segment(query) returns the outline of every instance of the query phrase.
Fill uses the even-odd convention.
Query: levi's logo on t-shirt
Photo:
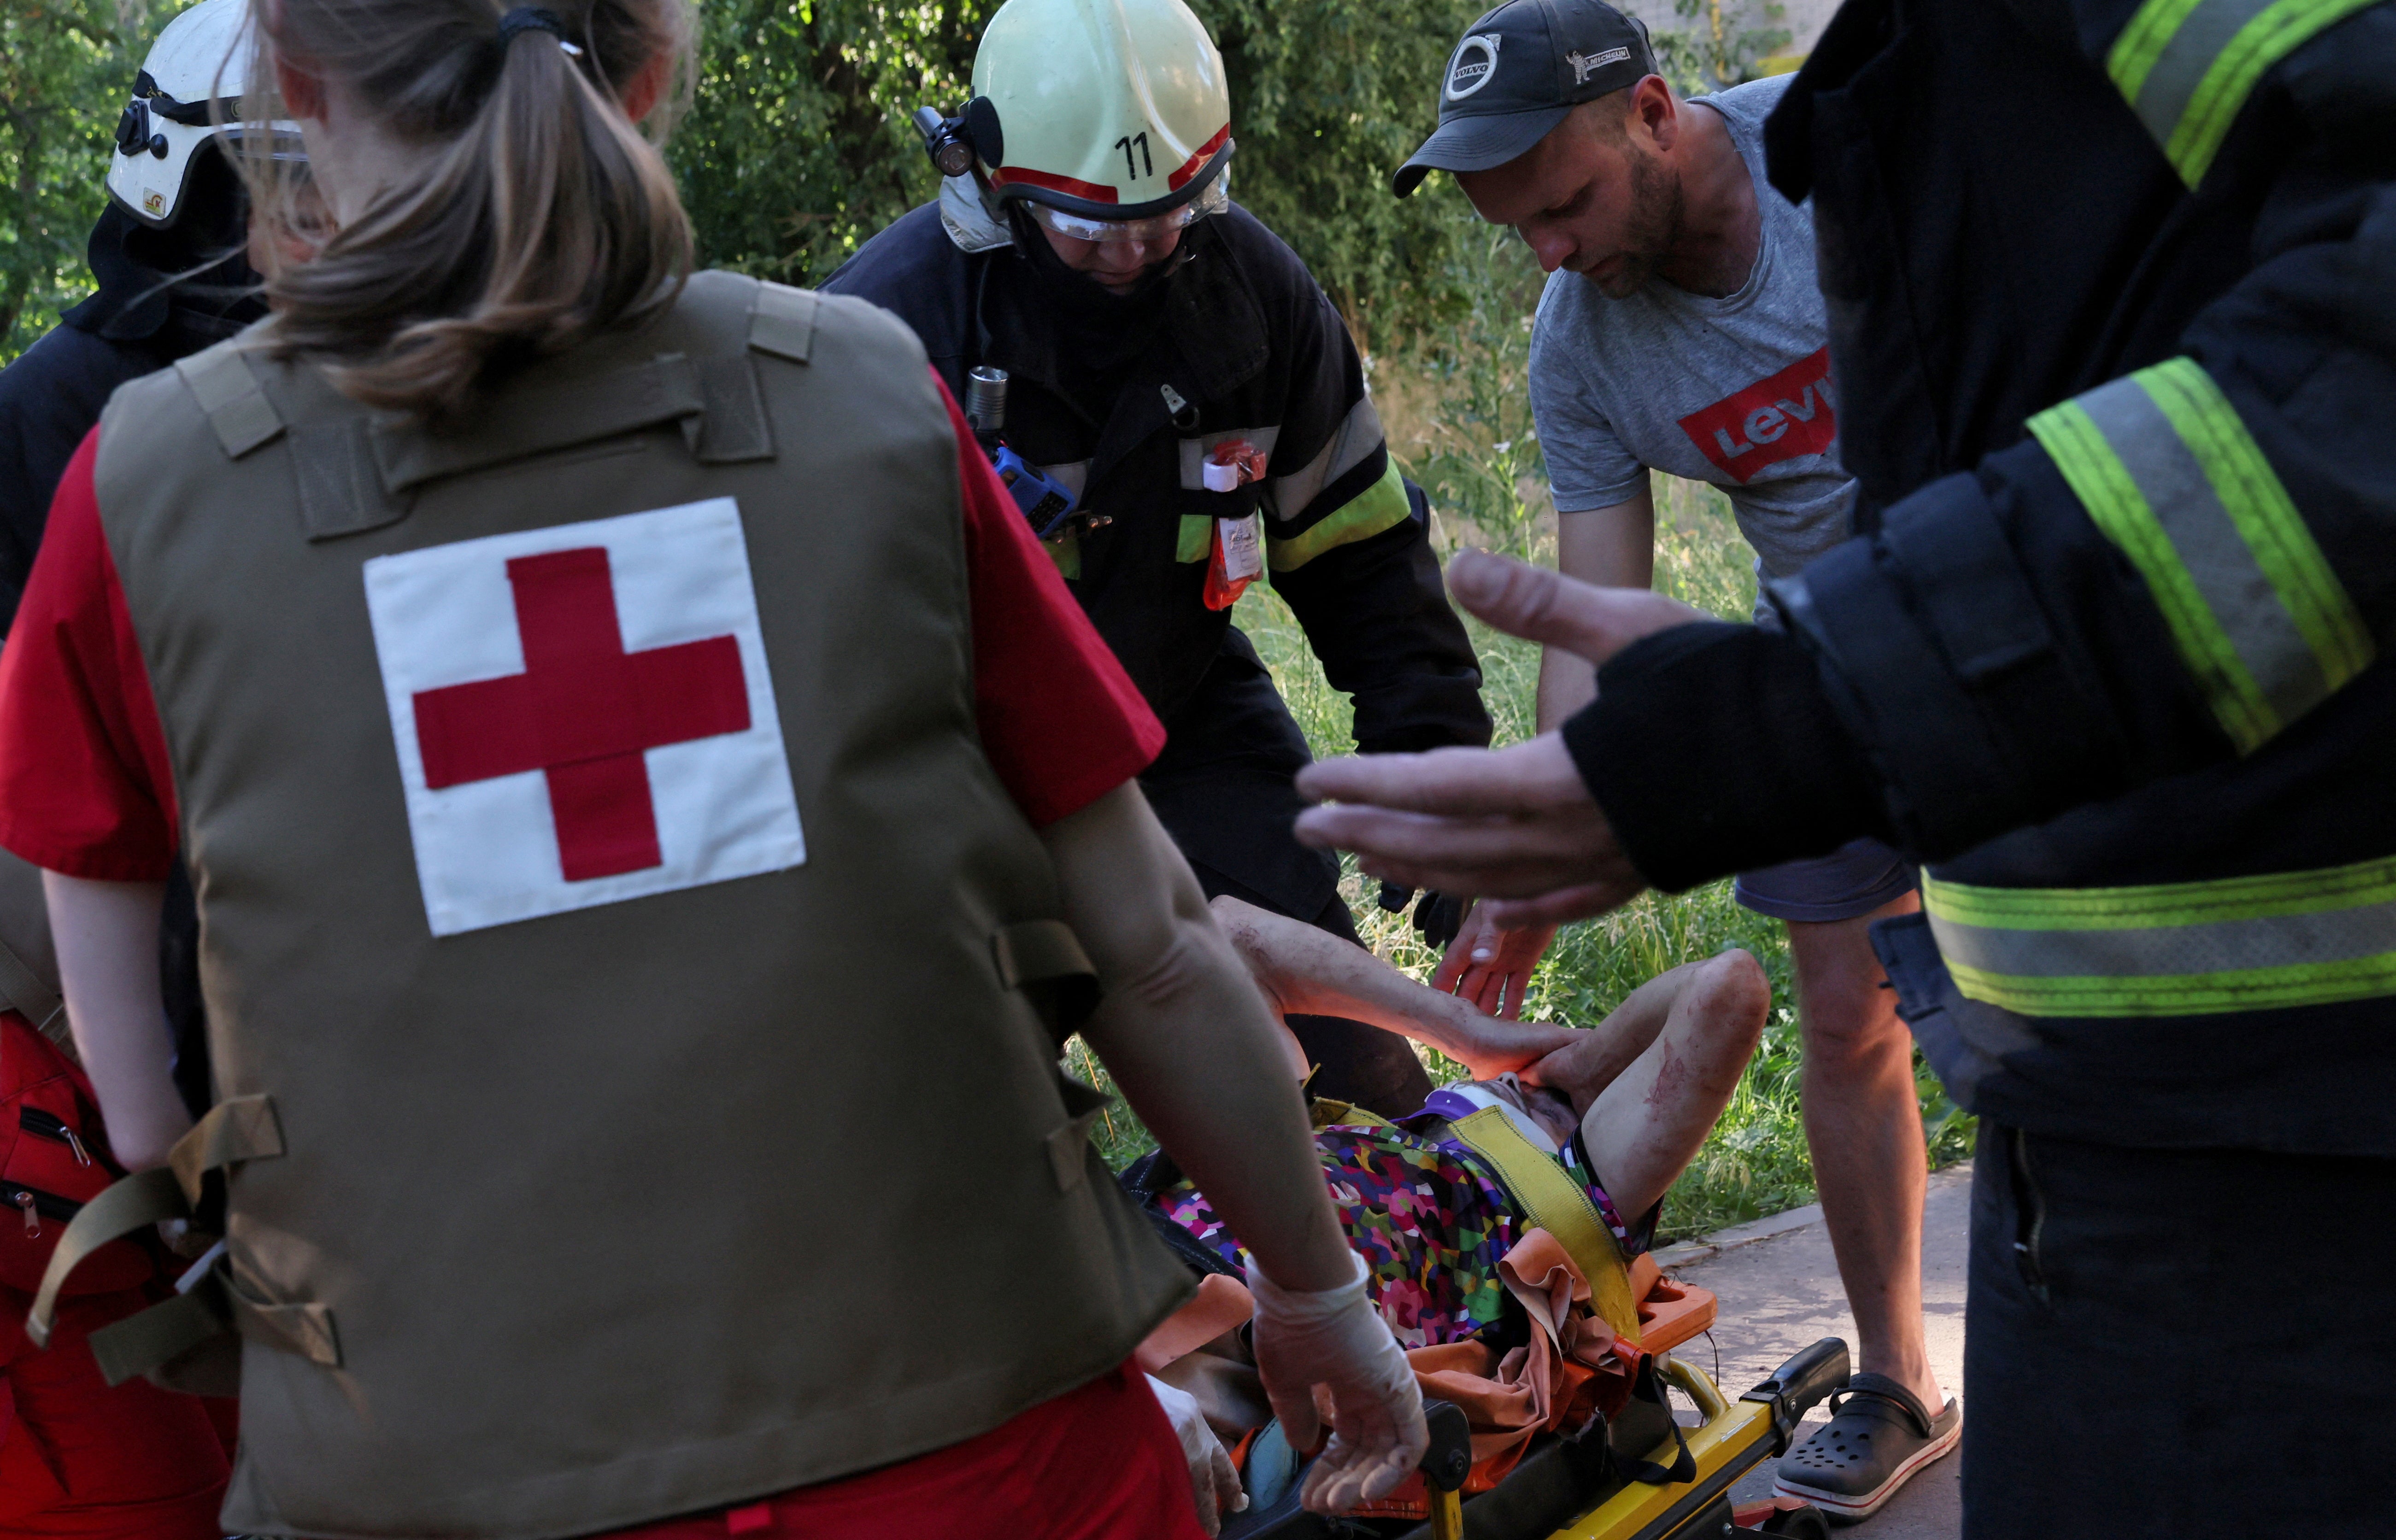
[[[1743,485],[1764,468],[1790,458],[1829,452],[1837,438],[1828,352],[1825,348],[1782,370],[1680,419],[1680,425],[1708,459]]]

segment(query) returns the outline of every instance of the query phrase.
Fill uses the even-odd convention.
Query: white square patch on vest
[[[730,498],[476,539],[374,558],[363,564],[367,604],[405,786],[412,840],[430,929],[439,936],[795,867],[805,854],[738,507]]]

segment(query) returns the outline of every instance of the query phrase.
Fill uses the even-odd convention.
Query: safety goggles
[[[1061,235],[1099,244],[1148,244],[1159,242],[1199,219],[1225,209],[1229,205],[1227,175],[1218,175],[1190,202],[1162,215],[1133,220],[1106,220],[1070,213],[1032,201],[1025,205],[1031,217],[1042,226]]]

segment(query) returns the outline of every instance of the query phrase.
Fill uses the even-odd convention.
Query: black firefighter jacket
[[[1391,462],[1355,348],[1340,319],[1295,253],[1237,206],[1191,227],[1157,339],[1133,362],[1102,420],[1078,409],[1062,378],[1070,366],[1038,309],[987,280],[992,264],[1022,260],[1010,246],[961,251],[932,205],[916,209],[873,239],[823,287],[882,303],[913,326],[952,392],[963,400],[967,368],[991,364],[1011,372],[1006,439],[1021,455],[1075,487],[1083,510],[1112,520],[1051,549],[1078,600],[1169,730],[1222,652],[1255,657],[1225,610],[1208,609],[1203,598],[1215,520],[1262,510],[1269,579],[1298,617],[1332,685],[1354,697],[1356,743],[1366,753],[1487,742],[1476,658],[1444,593],[1426,520]],[[1270,455],[1266,478],[1228,494],[1205,490],[1200,463],[1218,442],[1241,438]]]
[[[1790,639],[1686,627],[1623,653],[1566,738],[1640,869],[1668,886],[1876,830],[1928,860],[1926,917],[1880,937],[1910,1019],[1959,1099],[2017,1127],[2113,1143],[2396,1155],[2396,2],[2359,0],[1849,0],[1767,126],[1771,179],[1789,197],[1813,196],[1846,463],[1861,481],[1857,538],[1776,589]],[[1692,690],[1721,704],[1689,714]]]

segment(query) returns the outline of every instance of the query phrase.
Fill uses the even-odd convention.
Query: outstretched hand
[[[1552,924],[1605,912],[1634,896],[1647,885],[1625,855],[1556,733],[1500,750],[1446,749],[1413,755],[1379,755],[1319,762],[1299,773],[1300,794],[1325,804],[1301,814],[1296,830],[1303,844],[1353,850],[1366,874],[1404,884],[1480,894],[1489,899],[1488,919],[1501,927]],[[1466,609],[1509,634],[1560,647],[1600,664],[1631,643],[1660,631],[1709,617],[1700,611],[1648,591],[1599,589],[1537,567],[1476,551],[1464,551],[1449,564],[1449,590]]]
[[[1485,1015],[1519,1021],[1530,979],[1556,933],[1554,926],[1536,925],[1509,930],[1498,926],[1484,903],[1473,905],[1433,976],[1432,988],[1457,996]]]

